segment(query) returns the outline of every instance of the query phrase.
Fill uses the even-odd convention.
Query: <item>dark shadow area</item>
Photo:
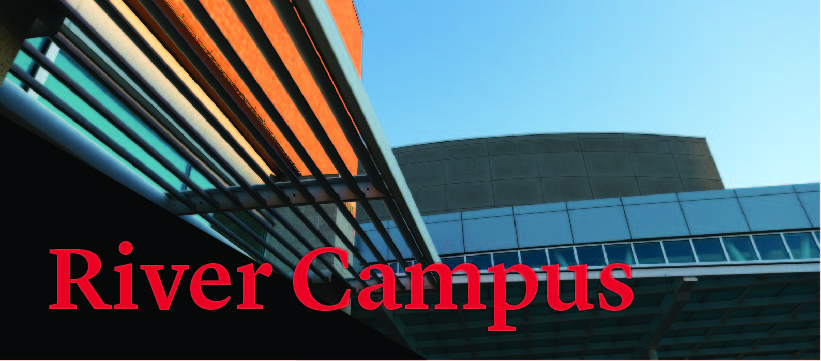
[[[6,119],[0,119],[0,142],[4,166],[3,179],[6,208],[2,269],[5,286],[2,298],[5,330],[3,358],[32,359],[415,359],[420,357],[340,311],[324,312],[310,310],[296,299],[291,281],[281,277],[257,277],[256,301],[265,307],[261,310],[237,310],[236,306],[242,302],[242,276],[236,269],[252,261],[198,229]],[[113,267],[133,263],[133,298],[138,310],[94,310],[77,286],[71,285],[71,299],[79,308],[75,310],[50,310],[49,305],[55,303],[57,258],[49,249],[84,249],[95,253],[101,259],[102,269],[90,282],[105,303],[112,305],[120,302],[119,275]],[[199,266],[216,262],[227,268],[232,281],[230,286],[204,286],[204,294],[213,301],[231,297],[226,306],[216,311],[202,310],[193,302],[189,288],[192,276]],[[160,273],[166,293],[176,277],[171,265],[187,265],[169,311],[160,311],[141,265],[164,265]],[[83,258],[75,255],[72,259],[72,277],[78,277],[87,270]],[[135,249],[128,257],[118,253],[118,245],[123,241],[130,241]],[[203,279],[216,279],[216,271],[206,271]]]

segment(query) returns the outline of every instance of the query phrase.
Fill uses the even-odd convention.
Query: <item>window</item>
[[[464,263],[464,257],[458,256],[460,257],[447,257],[441,258],[441,262],[446,265],[450,268],[452,269]]]
[[[548,264],[547,259],[547,252],[543,249],[538,250],[526,251],[521,251],[521,263],[530,267],[539,269],[543,266]]]
[[[688,239],[682,241],[667,241],[663,242],[665,252],[669,263],[692,263],[696,262]]]
[[[694,239],[692,242],[699,260],[701,262],[723,262],[727,261],[724,251],[718,238],[709,238],[707,239]]]
[[[634,247],[638,260],[638,264],[662,264],[666,263],[664,257],[661,247],[660,243],[656,242],[648,242],[646,243],[635,243]]]
[[[730,261],[752,261],[757,260],[757,257],[751,243],[749,236],[741,236],[739,237],[729,237],[723,238],[724,244],[728,254]]]
[[[808,259],[819,258],[819,251],[818,247],[813,240],[810,233],[800,233],[787,233],[783,235],[794,259]]]
[[[492,267],[491,254],[482,254],[480,255],[474,255],[466,257],[466,263],[470,263],[475,265],[480,271],[487,271],[488,268]]]
[[[513,265],[520,263],[518,253],[517,251],[510,252],[494,253],[493,256],[494,265],[504,264],[504,268],[508,268]]]
[[[573,248],[559,248],[557,249],[550,249],[548,253],[551,265],[555,265],[557,264],[561,267],[566,267],[572,265],[577,265]]]
[[[782,240],[780,234],[771,234],[769,235],[757,235],[753,236],[754,241],[762,260],[777,260],[788,259],[790,258],[785,248]]]
[[[601,246],[587,246],[585,247],[578,247],[576,248],[579,261],[580,264],[585,264],[589,266],[605,266],[605,260],[602,248]]]
[[[605,250],[607,255],[608,263],[612,264],[615,263],[620,263],[632,265],[636,264],[634,257],[632,248],[630,244],[617,244],[615,245],[605,245]]]

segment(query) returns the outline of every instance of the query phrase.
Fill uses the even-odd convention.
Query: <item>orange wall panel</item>
[[[351,57],[359,75],[361,78],[362,54],[362,43],[363,35],[357,13],[354,4],[352,0],[326,0],[328,7],[346,46],[348,52]]]
[[[262,108],[258,100],[252,96],[249,89],[219,50],[214,42],[207,34],[199,22],[195,19],[183,0],[158,0],[156,2],[181,34],[187,39],[192,47],[203,59],[220,82],[241,106],[245,105],[243,100],[237,92],[241,93],[248,103],[244,110],[246,116],[252,119],[256,119],[255,112],[263,121],[262,127],[267,131],[266,135],[274,144],[274,148],[279,148],[290,159],[294,159],[294,150],[284,139],[280,131],[270,123],[269,117]],[[144,21],[150,18],[138,1],[128,0],[130,7],[142,15]],[[174,46],[170,39],[164,38],[165,45],[179,57],[183,54],[174,51]],[[262,148],[253,150],[265,158],[269,159]],[[196,75],[196,80],[204,86],[206,82]],[[228,109],[223,109],[228,117],[232,118]],[[248,133],[242,133],[253,144]],[[154,27],[154,31],[158,31],[158,25],[151,23]],[[186,59],[178,59],[187,65]],[[236,91],[231,89],[236,85]],[[271,161],[269,166],[274,166]],[[220,74],[220,70],[226,74]]]
[[[243,25],[228,3],[223,0],[203,0],[201,3],[243,62],[284,120],[297,136],[300,142],[323,173],[337,173],[332,165],[288,94]],[[294,153],[291,157],[301,174],[310,174],[306,166]],[[279,55],[284,57],[284,53]]]
[[[210,56],[213,60],[205,59],[206,63],[213,62],[217,64],[210,69],[236,99],[243,98],[250,102],[245,112],[258,113],[261,119],[261,127],[268,131],[272,141],[279,144],[301,174],[306,175],[311,174],[294,149],[284,138],[270,118],[280,115],[294,133],[323,174],[339,174],[333,165],[293,101],[229,3],[223,0],[199,0],[203,7],[276,109],[278,114],[266,114],[259,101],[252,96],[248,88],[187,7],[184,0],[154,0],[158,4],[168,5],[163,10],[171,17],[178,17],[180,21],[176,25],[181,33],[189,33],[197,44],[191,44],[198,52],[200,56],[206,58]],[[355,174],[357,170],[357,160],[329,106],[275,10],[268,0],[246,0],[247,5],[296,84],[307,103],[313,116],[317,118],[342,158],[348,171]],[[357,70],[361,75],[361,52],[362,36],[353,2],[349,0],[329,0],[328,5]],[[347,118],[341,120],[351,122]],[[185,29],[180,28],[181,23]]]
[[[268,39],[274,47],[308,103],[312,111],[335,146],[350,172],[356,175],[357,159],[351,147],[347,141],[336,119],[330,109],[326,100],[311,75],[309,70],[284,26],[280,20],[280,16],[268,0],[245,0],[250,9],[265,32]],[[332,165],[328,169],[334,171],[326,172],[326,168],[320,167],[325,173],[338,173]],[[320,146],[316,151],[324,154]],[[343,119],[350,123],[350,119]],[[302,140],[302,135],[298,134]]]

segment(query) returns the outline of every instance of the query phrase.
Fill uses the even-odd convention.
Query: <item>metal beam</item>
[[[647,307],[635,307],[620,311],[600,311],[596,316],[592,312],[566,311],[549,315],[524,317],[507,318],[507,324],[515,326],[517,325],[583,321],[587,321],[593,319],[614,318],[656,314],[660,312],[659,306],[649,306]],[[473,329],[478,328],[486,328],[492,325],[492,314],[488,312],[488,316],[487,320],[468,321],[463,326],[460,322],[443,323],[431,325],[407,326],[407,332],[411,334],[437,332],[459,330],[463,328]],[[439,312],[447,312],[444,310],[436,310]],[[488,310],[476,310],[486,312]]]
[[[762,264],[725,265],[709,267],[697,264],[677,267],[672,265],[656,268],[641,268],[637,266],[631,269],[631,279],[654,278],[690,277],[705,276],[737,276],[741,274],[802,274],[818,272],[818,260],[801,260],[782,263]],[[462,273],[453,274],[452,283],[455,285],[468,283],[468,277]],[[575,272],[563,269],[559,274],[560,281],[575,280]],[[495,275],[485,272],[480,275],[481,283],[495,283]],[[587,276],[588,280],[600,279],[601,269],[588,269]],[[509,273],[506,278],[507,283],[523,282],[523,277],[515,273]],[[546,271],[535,270],[537,279],[540,283],[546,281]],[[617,269],[612,272],[613,277],[620,279],[626,278],[622,270]],[[410,287],[409,277],[398,276],[397,278],[408,288]],[[741,287],[748,284],[743,285],[728,283],[727,286]],[[811,282],[811,280],[801,276],[798,280]],[[784,279],[777,279],[772,283],[783,283]],[[719,283],[715,283],[711,288],[718,288]]]
[[[748,276],[699,281],[695,286],[693,291],[700,291],[716,289],[723,289],[734,288],[753,285],[757,287],[787,283],[793,283],[810,282],[817,285],[821,279],[817,270],[813,273],[777,275],[770,275],[769,277],[755,276]]]
[[[353,123],[339,123],[342,128],[357,129],[363,140],[369,147],[370,154],[377,168],[388,174],[395,175],[391,177],[384,177],[385,184],[393,197],[398,212],[414,239],[406,241],[417,243],[417,247],[422,254],[420,262],[424,266],[441,261],[432,242],[410,191],[379,123],[374,110],[369,100],[325,1],[305,0],[297,0],[294,4],[327,68],[328,73],[352,117]],[[389,212],[394,206],[388,204]]]
[[[747,353],[758,353],[778,351],[782,351],[786,352],[793,351],[797,351],[805,349],[818,349],[817,343],[809,342],[800,342],[798,343],[786,343],[780,344],[759,346],[755,349],[751,351],[750,346],[728,347],[722,347],[702,349],[696,352],[689,350],[662,352],[661,356],[668,359],[680,359],[686,357],[713,358],[720,355],[727,355]]]
[[[663,339],[659,345],[663,346],[679,344],[693,344],[701,342],[719,342],[728,341],[749,340],[770,339],[779,338],[802,337],[819,336],[819,329],[814,329],[788,330],[772,332],[767,331],[730,334],[715,335],[707,337],[703,336],[695,336],[668,338]]]
[[[640,353],[640,358],[647,358],[651,356],[648,352],[657,348],[660,342],[675,320],[680,312],[685,308],[690,296],[690,292],[698,279],[694,277],[676,278],[673,283],[673,293],[666,295],[661,304],[661,314],[654,317],[650,324],[649,331],[642,339],[642,347],[635,352]]]
[[[179,201],[171,200],[166,208],[171,212],[180,215],[228,212],[257,209],[328,203],[333,203],[341,201],[356,201],[370,199],[381,199],[387,196],[380,192],[364,177],[357,177],[357,184],[365,196],[362,198],[351,192],[341,179],[336,177],[327,179],[341,199],[335,199],[330,195],[314,180],[304,180],[299,182],[313,195],[313,200],[307,198],[294,186],[289,182],[281,182],[276,185],[289,196],[290,203],[283,202],[274,190],[265,185],[258,185],[252,186],[253,190],[264,199],[265,204],[261,205],[255,199],[253,194],[240,187],[229,187],[228,190],[236,196],[242,204],[238,205],[229,201],[227,197],[218,190],[214,189],[205,191],[210,195],[220,204],[218,208],[207,203],[195,193],[190,191],[183,192],[194,204],[196,208],[191,210]]]
[[[524,359],[526,355],[548,353],[571,352],[593,351],[602,350],[617,350],[638,347],[639,341],[617,341],[613,342],[591,343],[586,346],[582,344],[574,345],[566,345],[551,347],[524,348],[503,350],[483,351],[481,355],[484,358],[500,359],[505,358],[517,358]],[[427,355],[431,359],[467,359],[471,357],[469,353],[441,353]]]
[[[648,328],[646,325],[635,325],[631,326],[624,326],[603,328],[588,330],[590,329],[578,330],[531,333],[526,338],[530,340],[540,340],[594,336],[611,335],[620,335],[646,332]],[[490,336],[480,337],[472,337],[471,340],[459,339],[434,340],[424,341],[417,341],[417,347],[422,348],[462,346],[473,344],[512,342],[524,340],[525,335],[519,334],[504,334],[500,335],[490,334]],[[591,322],[596,319],[591,319],[586,322]]]
[[[640,297],[644,295],[666,293],[672,290],[671,285],[667,284],[658,284],[656,285],[643,286],[630,288],[633,290],[634,298]],[[423,302],[429,306],[434,305],[439,303],[440,292],[437,290],[425,290]],[[431,308],[421,310],[404,308],[396,310],[397,314],[406,315],[415,315],[439,311]],[[536,306],[547,305],[547,297],[536,297],[527,307]],[[598,302],[598,296],[600,292],[598,289],[589,289],[587,293],[587,299]],[[507,300],[508,304],[515,304],[521,302],[522,296],[518,294],[508,296]],[[560,298],[564,300],[574,299],[575,295],[575,291],[561,293]],[[409,291],[405,291],[402,295],[408,298],[402,298],[398,293],[396,301],[405,300],[409,301]],[[487,309],[493,309],[494,305],[492,301],[485,304]],[[492,284],[482,284],[482,287],[492,287]],[[454,304],[461,305],[454,300]],[[454,290],[454,295],[459,293]]]
[[[764,297],[744,300],[744,303],[737,300],[689,304],[684,307],[683,311],[690,312],[696,312],[719,309],[758,307],[765,307],[777,305],[782,305],[806,303],[818,302],[818,295],[808,295],[803,295],[784,296],[772,297]]]
[[[102,43],[104,49],[112,49],[111,45],[101,38],[99,33],[88,25],[83,18],[78,15],[73,10],[72,19],[80,26],[81,30],[93,38]],[[311,205],[323,219],[340,238],[340,240],[355,254],[359,253],[349,243],[345,236],[338,228],[332,219],[329,221],[330,217],[325,214],[323,209],[315,204]],[[299,182],[299,180],[293,174],[286,172],[296,188],[307,198],[313,197]],[[281,191],[277,186],[270,181],[268,174],[263,173],[259,175],[265,183],[275,191]],[[306,223],[310,230],[327,246],[332,246],[324,236],[314,229],[310,223]],[[282,157],[276,156],[273,161],[278,162],[278,167],[285,171],[289,171],[288,167],[284,165]],[[350,270],[346,271],[352,274],[354,280],[364,284],[364,283],[359,277],[353,266]],[[274,150],[273,152],[269,147],[265,149],[269,154],[276,155]],[[223,192],[228,198],[233,198],[233,193]],[[112,53],[108,56],[112,56],[116,59],[120,57],[117,53]],[[292,206],[297,216],[301,217],[299,210]],[[210,199],[210,194],[204,193],[200,195]],[[287,203],[288,196],[279,198]],[[221,207],[215,202],[211,202],[215,208]],[[180,197],[179,201],[189,201],[184,197]],[[330,188],[329,193],[334,193],[334,189]],[[120,63],[125,64],[126,62],[120,59]],[[215,125],[215,129],[221,126]],[[252,189],[248,193],[254,193]],[[339,276],[342,280],[346,278]],[[197,208],[193,206],[190,208]]]
[[[821,314],[817,312],[805,314],[808,316],[801,319],[790,319],[787,315],[773,316],[764,316],[748,317],[727,319],[723,321],[717,320],[692,321],[682,322],[676,322],[671,326],[670,330],[680,330],[712,327],[727,326],[741,326],[761,324],[785,322],[797,322],[812,321],[821,319]]]

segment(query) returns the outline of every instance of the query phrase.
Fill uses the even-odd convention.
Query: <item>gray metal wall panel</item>
[[[540,179],[544,201],[550,203],[555,202],[559,202],[567,200],[581,200],[593,198],[589,182],[587,177],[555,177],[551,178],[542,178]]]
[[[499,180],[493,181],[493,193],[495,206],[511,206],[530,203],[534,202],[539,203],[544,203],[544,198],[542,192],[542,187],[539,179],[530,178],[524,179],[515,179]]]
[[[491,182],[478,182],[474,183],[448,184],[446,190],[448,209],[486,208],[494,206],[492,184]]]
[[[407,146],[394,149],[399,164],[405,174],[417,205],[424,215],[503,206],[516,206],[601,198],[621,197],[700,190],[723,189],[722,184],[704,139],[646,134],[602,133],[567,133],[563,134],[536,134],[457,140]],[[444,186],[444,188],[426,188],[433,186]],[[478,182],[495,182],[484,184]]]
[[[647,195],[665,193],[674,193],[683,192],[685,188],[681,179],[679,178],[642,177],[640,176],[635,178],[638,184],[639,190],[642,195]]]
[[[492,179],[496,180],[520,178],[539,178],[539,170],[537,164],[537,158],[535,154],[517,154],[515,155],[508,155],[494,156],[490,157],[490,163]]]

